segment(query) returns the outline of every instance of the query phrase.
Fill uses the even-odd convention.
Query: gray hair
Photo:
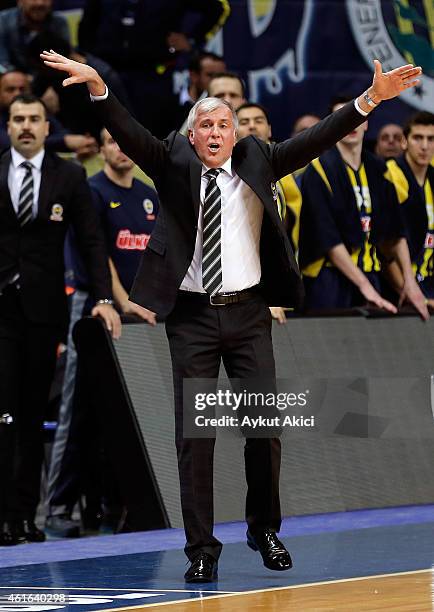
[[[195,103],[195,104],[190,111],[187,120],[187,130],[193,130],[193,127],[198,115],[202,113],[207,113],[212,112],[220,108],[228,108],[231,113],[235,129],[238,129],[238,118],[235,111],[230,103],[222,99],[214,97],[207,97]]]

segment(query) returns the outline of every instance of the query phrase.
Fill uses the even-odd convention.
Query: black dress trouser
[[[223,306],[212,306],[199,299],[180,292],[175,307],[166,320],[166,330],[171,352],[174,384],[176,439],[181,495],[181,501],[186,539],[185,552],[191,561],[200,551],[206,552],[218,559],[222,545],[213,535],[213,465],[214,439],[183,438],[183,378],[218,378],[221,359],[230,378],[251,379],[257,377],[275,379],[275,366],[271,335],[271,315],[268,307],[260,294],[247,301]],[[265,528],[280,529],[281,519],[279,495],[280,456],[281,450],[279,438],[247,438],[244,451],[246,479],[248,489],[246,503],[246,519],[250,532],[255,533]]]
[[[29,321],[23,312],[19,292],[15,286],[5,287],[0,299],[0,414],[9,413],[15,421],[12,426],[3,427],[2,435],[7,437],[7,446],[11,451],[5,459],[8,465],[2,465],[0,477],[0,521],[19,519],[33,520],[40,497],[40,480],[43,455],[43,421],[48,402],[50,385],[54,375],[56,360],[56,351],[61,335],[59,327],[44,325]]]

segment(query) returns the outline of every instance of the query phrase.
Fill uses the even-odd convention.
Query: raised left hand
[[[374,59],[375,71],[372,86],[370,90],[371,96],[374,100],[374,102],[378,103],[383,100],[391,99],[399,95],[403,91],[419,84],[421,80],[417,78],[423,73],[421,67],[415,67],[411,64],[404,65],[385,73],[382,72],[382,66],[379,60]]]

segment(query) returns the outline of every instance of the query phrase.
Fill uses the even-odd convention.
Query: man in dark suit
[[[159,217],[142,261],[129,299],[166,317],[166,328],[172,357],[175,393],[176,434],[183,515],[187,541],[185,551],[191,563],[185,575],[186,582],[208,582],[216,579],[221,544],[213,535],[213,460],[214,440],[185,437],[183,431],[183,380],[190,378],[217,378],[221,359],[230,378],[274,378],[275,370],[271,336],[271,317],[267,305],[296,306],[302,302],[303,290],[298,268],[274,201],[276,194],[275,182],[318,155],[364,121],[371,108],[411,86],[421,69],[408,66],[383,74],[377,61],[373,85],[355,101],[292,140],[269,145],[252,136],[236,141],[236,114],[226,101],[210,98],[198,102],[191,110],[188,121],[188,138],[176,133],[161,142],[133,119],[108,90],[97,73],[53,52],[40,56],[50,67],[70,73],[63,85],[86,82],[106,127],[126,153],[154,179],[161,205]],[[280,442],[278,438],[247,438],[245,448],[246,477],[248,487],[246,510],[248,546],[261,553],[265,566],[276,571],[292,567],[291,556],[277,537],[281,521],[279,494]]]
[[[8,427],[9,444],[15,444],[15,455],[9,466],[2,465],[2,476],[9,479],[0,510],[0,544],[9,545],[24,541],[44,541],[45,535],[33,523],[39,499],[40,477],[43,452],[42,424],[55,364],[57,344],[63,335],[67,318],[63,255],[65,234],[70,224],[74,226],[88,267],[97,304],[92,313],[101,316],[116,338],[120,332],[120,320],[111,303],[111,281],[104,241],[92,203],[84,172],[81,167],[44,151],[44,143],[49,127],[44,106],[38,98],[28,95],[17,96],[10,106],[8,129],[12,147],[0,157],[0,397],[3,412],[12,416],[13,426]]]

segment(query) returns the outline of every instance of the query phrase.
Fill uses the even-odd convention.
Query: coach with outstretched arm
[[[64,85],[86,82],[103,122],[123,150],[155,181],[162,209],[137,274],[130,298],[134,302],[166,317],[166,329],[172,357],[175,396],[176,436],[183,516],[187,542],[185,551],[191,563],[185,575],[186,582],[208,582],[217,579],[217,564],[222,545],[213,535],[213,439],[186,438],[183,434],[183,378],[217,378],[221,359],[230,378],[275,378],[275,367],[271,337],[271,316],[267,305],[296,306],[302,302],[303,290],[298,268],[275,204],[275,181],[308,163],[363,122],[370,111],[381,102],[416,84],[422,69],[407,65],[383,74],[377,60],[372,86],[358,98],[300,135],[281,143],[269,145],[252,136],[236,141],[237,119],[230,105],[216,97],[202,100],[191,109],[188,121],[188,138],[174,131],[162,142],[133,119],[110,92],[94,69],[51,52],[45,52],[41,57],[49,67],[69,73]],[[281,522],[279,495],[280,443],[278,438],[259,439],[247,438],[245,448],[245,465],[248,490],[246,504],[247,544],[260,552],[266,567],[277,571],[292,567],[291,556],[277,537]],[[415,305],[426,316],[424,302]]]

